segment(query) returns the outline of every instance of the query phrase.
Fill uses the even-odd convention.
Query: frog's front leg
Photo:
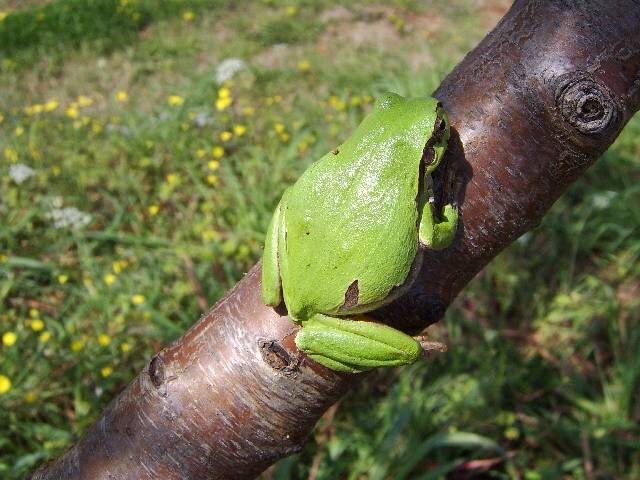
[[[279,244],[284,241],[285,233],[285,228],[283,216],[283,203],[284,199],[282,199],[276,208],[269,224],[266,237],[263,256],[262,267],[262,297],[264,304],[272,306],[278,306],[282,301],[282,289],[279,260]]]
[[[302,328],[297,334],[295,341],[297,346],[315,361],[331,369],[343,372],[353,373],[379,367],[393,366],[413,363],[422,356],[422,345],[414,338],[400,331],[386,325],[356,318],[338,318],[316,313],[308,320],[302,322]]]
[[[419,230],[419,238],[421,243],[427,247],[436,250],[441,250],[448,247],[452,242],[456,234],[458,223],[458,213],[457,208],[450,204],[445,205],[441,214],[442,220],[437,223],[435,220],[432,202],[425,202],[423,209]]]

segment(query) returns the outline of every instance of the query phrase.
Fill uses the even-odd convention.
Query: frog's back
[[[416,200],[420,175],[420,163],[425,145],[432,131],[435,119],[435,99],[406,100],[392,93],[378,100],[375,109],[344,144],[312,165],[291,189],[285,194],[282,213],[287,234],[283,247],[287,255],[281,254],[280,270],[285,301],[293,317],[303,319],[314,313],[339,314],[371,310],[380,304],[394,287],[404,284],[418,251],[418,214]]]

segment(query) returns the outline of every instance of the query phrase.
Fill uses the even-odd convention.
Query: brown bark
[[[640,105],[640,3],[636,0],[518,0],[494,30],[449,75],[435,94],[449,111],[455,130],[449,149],[446,174],[436,180],[442,198],[455,198],[461,207],[462,223],[454,247],[428,255],[417,281],[407,295],[375,313],[381,320],[411,332],[439,319],[453,298],[490,259],[517,237],[534,226],[567,186],[605,151]],[[300,449],[319,416],[354,382],[352,377],[327,370],[302,356],[292,343],[296,328],[286,317],[262,304],[259,292],[259,266],[254,267],[248,275],[181,338],[154,357],[146,368],[109,406],[83,439],[62,457],[33,474],[33,479],[205,479],[253,478],[273,462]]]

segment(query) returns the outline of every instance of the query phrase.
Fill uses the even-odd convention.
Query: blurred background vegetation
[[[264,229],[281,192],[314,160],[345,138],[371,106],[372,98],[387,89],[411,96],[431,93],[448,71],[492,28],[511,3],[506,0],[287,1],[176,0],[0,0],[0,413],[0,478],[15,479],[69,447],[161,346],[178,337],[260,257]],[[449,344],[449,353],[408,368],[376,372],[327,413],[303,452],[281,462],[262,476],[266,479],[375,479],[488,478],[549,479],[640,478],[640,262],[640,118],[635,118],[605,156],[564,195],[537,229],[525,235],[487,267],[460,296],[442,324],[431,328],[433,336]]]

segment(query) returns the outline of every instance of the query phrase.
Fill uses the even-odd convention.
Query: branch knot
[[[556,92],[556,103],[565,119],[580,132],[587,135],[596,135],[612,128],[617,124],[619,108],[614,96],[607,87],[597,82],[585,74],[570,73],[561,77]]]

